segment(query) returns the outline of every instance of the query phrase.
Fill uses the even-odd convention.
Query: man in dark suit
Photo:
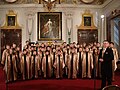
[[[106,85],[106,81],[107,81],[109,86],[110,85],[112,84],[112,60],[114,60],[114,57],[112,49],[109,47],[109,42],[106,40],[104,40],[103,43],[103,47],[100,51],[99,58],[100,63],[101,61],[101,69],[102,81],[101,88],[105,87]]]

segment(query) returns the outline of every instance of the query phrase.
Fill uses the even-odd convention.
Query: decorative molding
[[[97,0],[79,0],[82,2],[86,4],[91,4]]]
[[[90,13],[90,10],[86,10],[82,15],[82,21],[80,25],[78,26],[77,24],[77,28],[80,29],[91,29],[96,30],[98,28],[94,25],[93,18],[93,14]],[[88,20],[89,20],[87,25],[87,22],[85,25],[85,17],[87,21]]]
[[[16,12],[15,14],[13,10],[9,10],[8,13],[7,15],[6,13],[6,21],[4,25],[4,26],[1,27],[1,29],[21,29],[21,28],[18,23],[17,20],[17,16]],[[14,24],[13,25],[9,25],[8,17],[9,18],[10,17],[14,17],[14,23],[13,21]]]

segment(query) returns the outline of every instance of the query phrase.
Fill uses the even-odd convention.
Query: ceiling
[[[73,4],[82,5],[80,4],[85,5],[83,4],[90,5],[101,5],[105,3],[105,1],[108,1],[106,0],[56,0],[56,3],[60,4],[58,3],[63,4]],[[34,4],[37,4],[42,3],[42,0],[0,0],[0,4],[32,4],[30,3]],[[55,1],[53,0],[44,0],[47,1]],[[41,2],[40,3],[40,1],[41,1]]]

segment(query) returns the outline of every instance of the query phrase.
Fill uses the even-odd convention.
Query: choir
[[[10,47],[9,45],[6,45],[6,49],[3,51],[1,63],[4,67],[4,70],[6,74],[6,82],[15,81],[20,79],[24,80],[31,79],[35,79],[40,78],[40,79],[44,78],[45,79],[55,78],[59,79],[66,78],[74,79],[79,78],[95,78],[93,77],[101,78],[101,64],[98,59],[99,54],[101,47],[99,42],[91,43],[87,45],[88,44],[84,43],[81,45],[77,44],[74,42],[70,44],[68,44],[65,42],[59,45],[58,45],[54,43],[50,44],[46,43],[40,43],[42,44],[36,43],[31,43],[28,41],[26,41],[26,44],[21,52],[20,47],[17,47],[16,44],[12,43],[14,44]],[[111,49],[112,47],[116,56],[117,56],[117,50],[113,48],[113,44],[112,42],[111,45]],[[116,61],[112,63],[114,63],[114,72],[116,68]],[[118,58],[119,57],[114,58],[117,60]]]

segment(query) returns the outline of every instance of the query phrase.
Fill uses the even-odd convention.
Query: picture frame
[[[8,14],[6,14],[6,26],[10,27],[14,27],[18,25],[17,22],[17,14],[15,14],[13,10],[9,10]]]
[[[91,26],[91,17],[89,16],[84,16],[84,26]]]
[[[85,11],[82,15],[82,20],[80,25],[78,25],[80,26],[76,25],[78,29],[83,30],[91,29],[92,30],[96,30],[97,28],[94,23],[93,16],[93,14],[89,11],[91,10],[85,10]]]
[[[58,40],[62,40],[62,12],[38,12],[38,41],[47,41]]]
[[[21,29],[21,28],[17,22],[17,15],[13,10],[9,10],[7,14],[6,15],[6,20],[4,26],[0,27],[3,29]]]
[[[16,26],[16,15],[7,15],[7,26]]]

